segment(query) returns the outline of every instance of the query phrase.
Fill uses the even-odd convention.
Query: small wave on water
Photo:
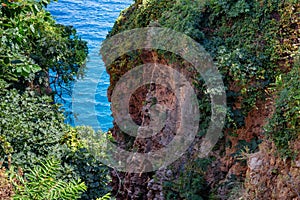
[[[111,29],[114,23],[119,15],[120,11],[124,9],[134,2],[132,0],[60,0],[57,2],[52,2],[47,8],[58,23],[66,25],[71,25],[75,27],[79,36],[84,40],[88,42],[89,53],[88,57],[86,73],[84,78],[76,80],[72,93],[72,97],[67,94],[63,94],[63,101],[60,100],[58,103],[63,103],[62,108],[68,113],[72,113],[75,115],[69,115],[67,122],[73,125],[85,125],[93,127],[96,131],[100,129],[106,131],[112,127],[112,122],[113,120],[111,116],[110,104],[107,99],[107,89],[109,85],[109,76],[105,70],[104,64],[99,54],[100,47],[101,43],[105,38],[107,34]]]

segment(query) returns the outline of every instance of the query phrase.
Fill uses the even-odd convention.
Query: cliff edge
[[[121,77],[137,66],[149,63],[168,66],[183,75],[191,84],[198,100],[200,116],[199,129],[193,142],[185,153],[171,165],[152,172],[142,173],[128,173],[111,170],[113,194],[119,199],[267,199],[300,199],[299,190],[300,170],[299,137],[300,96],[299,79],[299,63],[300,13],[300,2],[291,0],[285,1],[271,0],[267,1],[223,0],[203,2],[188,0],[152,0],[146,1],[138,0],[121,13],[107,39],[119,33],[137,28],[150,27],[163,27],[185,34],[204,47],[212,58],[215,65],[221,74],[226,91],[227,110],[226,119],[222,134],[213,150],[204,158],[198,156],[200,146],[211,119],[211,102],[205,81],[189,62],[169,51],[156,49],[140,49],[129,52],[117,58],[113,63],[105,66],[110,76],[110,84],[108,95],[110,101],[115,88]],[[158,150],[168,145],[176,135],[178,114],[175,112],[178,105],[187,106],[184,100],[186,94],[180,86],[178,90],[183,92],[179,96],[173,91],[154,82],[138,88],[131,94],[128,107],[131,118],[138,125],[146,125],[150,123],[150,118],[147,112],[153,104],[167,107],[170,113],[166,118],[166,124],[152,136],[148,138],[135,138],[121,130],[116,121],[111,131],[119,147],[131,151],[145,153]],[[177,85],[176,80],[169,80],[171,85]]]

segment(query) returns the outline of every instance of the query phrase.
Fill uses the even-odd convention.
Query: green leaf
[[[31,33],[35,33],[35,29],[32,23],[30,26],[29,26],[31,31],[33,32]]]

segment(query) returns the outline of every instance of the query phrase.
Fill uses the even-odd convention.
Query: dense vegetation
[[[163,194],[166,199],[220,199],[219,189],[223,187],[229,188],[231,193],[224,194],[221,198],[233,199],[236,183],[244,182],[243,178],[235,175],[224,178],[224,172],[217,171],[212,184],[207,181],[207,172],[218,159],[228,156],[242,166],[246,166],[245,160],[237,160],[245,148],[250,153],[257,151],[262,138],[257,134],[246,140],[237,131],[246,127],[246,119],[251,111],[256,110],[259,103],[275,99],[275,112],[265,127],[264,136],[275,144],[279,155],[292,160],[296,155],[290,144],[299,138],[300,93],[299,75],[299,49],[300,5],[298,0],[210,0],[205,2],[189,0],[150,0],[146,1],[136,0],[134,4],[123,12],[118,19],[108,37],[112,36],[122,31],[140,27],[145,27],[152,23],[162,27],[167,27],[186,34],[201,44],[212,56],[223,77],[226,88],[228,107],[224,136],[215,148],[217,153],[204,159],[196,158],[193,153],[185,155],[188,161],[182,162],[181,171],[168,167],[176,175],[163,183]],[[80,138],[81,133],[94,134],[92,129],[85,127],[70,127],[64,123],[64,116],[54,101],[55,93],[72,82],[75,75],[83,69],[87,53],[86,43],[79,38],[73,27],[56,24],[51,15],[44,9],[51,0],[2,0],[0,7],[0,166],[0,199],[97,199],[104,195],[103,199],[109,199],[109,190],[107,185],[109,181],[108,168],[95,159],[87,147],[88,142]],[[141,51],[136,51],[123,56],[107,67],[111,77],[111,88],[125,72],[142,63],[139,58]],[[201,77],[196,77],[194,84],[203,98],[199,99],[202,116],[210,115],[210,106]],[[159,59],[171,63],[186,64],[183,60],[166,51],[156,51]],[[154,174],[138,175],[139,180],[145,178],[144,183],[157,178]],[[121,191],[113,191],[116,195],[121,193],[123,181],[111,183]],[[200,121],[200,128],[205,129],[210,119],[203,117]],[[206,130],[200,130],[197,138],[201,138]],[[225,149],[236,149],[227,156]],[[128,141],[132,140],[124,134],[124,139]]]
[[[258,150],[258,146],[264,136],[259,133],[254,133],[248,141],[239,134],[241,130],[246,131],[246,119],[253,110],[258,109],[258,105],[276,99],[276,111],[265,131],[265,139],[269,139],[275,143],[281,155],[287,157],[293,157],[297,152],[292,152],[290,143],[299,137],[299,65],[296,61],[299,56],[300,18],[300,5],[298,0],[283,1],[279,0],[263,0],[259,1],[237,0],[217,0],[203,1],[181,0],[176,1],[164,0],[154,0],[146,1],[136,0],[132,6],[122,12],[115,24],[113,29],[107,37],[110,37],[122,31],[155,25],[155,26],[166,27],[186,34],[203,45],[212,56],[216,65],[221,73],[226,87],[228,108],[227,120],[224,130],[224,137],[219,141],[219,146],[215,148],[221,154],[205,159],[196,159],[183,162],[184,170],[178,173],[176,178],[164,183],[164,191],[166,199],[196,199],[219,198],[217,189],[229,185],[233,185],[237,182],[242,182],[243,178],[235,176],[228,177],[220,184],[211,186],[204,178],[208,166],[219,157],[225,157],[225,149],[237,149],[228,156],[234,158],[234,163],[240,162],[241,166],[246,166],[245,160],[241,161],[236,159],[246,148],[248,153],[252,153]],[[112,89],[119,78],[130,69],[144,63],[139,57],[144,52],[136,51],[123,56],[107,67],[111,77]],[[157,50],[158,60],[165,60],[164,64],[176,62],[184,65],[183,61],[170,53]],[[200,100],[200,109],[204,116],[209,116],[209,101],[204,101]],[[202,81],[195,82],[197,88],[205,90]],[[207,127],[207,120],[201,118],[200,127]],[[230,194],[226,194],[223,198],[230,198]],[[131,139],[124,134],[125,140]],[[201,130],[199,136],[203,135]],[[151,174],[147,177],[153,178]]]
[[[291,143],[296,140],[300,137],[299,133],[300,123],[300,82],[299,84],[300,76],[300,63],[298,59],[293,69],[288,73],[284,75],[279,77],[277,81],[277,87],[278,93],[277,95],[276,108],[275,112],[273,116],[270,120],[270,122],[266,128],[266,132],[276,145],[278,149],[278,153],[284,158],[290,158],[295,159],[298,152],[293,151],[290,147]]]
[[[56,24],[49,12],[44,9],[51,0],[22,0],[11,1],[3,0],[0,5],[0,114],[0,199],[96,199],[108,193],[107,184],[109,180],[106,167],[93,157],[86,147],[86,142],[79,138],[80,133],[87,132],[94,134],[92,129],[85,127],[70,127],[64,123],[65,117],[57,104],[54,103],[54,96],[58,91],[62,91],[62,87],[67,87],[74,79],[75,75],[83,69],[87,53],[87,47],[86,42],[81,40],[73,27]]]

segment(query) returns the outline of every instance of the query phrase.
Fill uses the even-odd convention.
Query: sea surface
[[[79,36],[84,40],[88,42],[89,53],[88,57],[86,74],[84,78],[75,81],[72,90],[72,95],[64,94],[63,97],[63,104],[62,108],[68,113],[73,113],[68,116],[67,123],[74,125],[85,125],[90,126],[96,130],[101,130],[106,131],[112,127],[112,122],[113,120],[111,116],[110,104],[107,99],[107,89],[109,85],[109,77],[105,70],[104,64],[99,54],[101,42],[103,41],[115,22],[121,11],[133,3],[133,0],[58,0],[58,2],[52,2],[47,8],[58,23],[66,25],[71,25],[75,27]]]

